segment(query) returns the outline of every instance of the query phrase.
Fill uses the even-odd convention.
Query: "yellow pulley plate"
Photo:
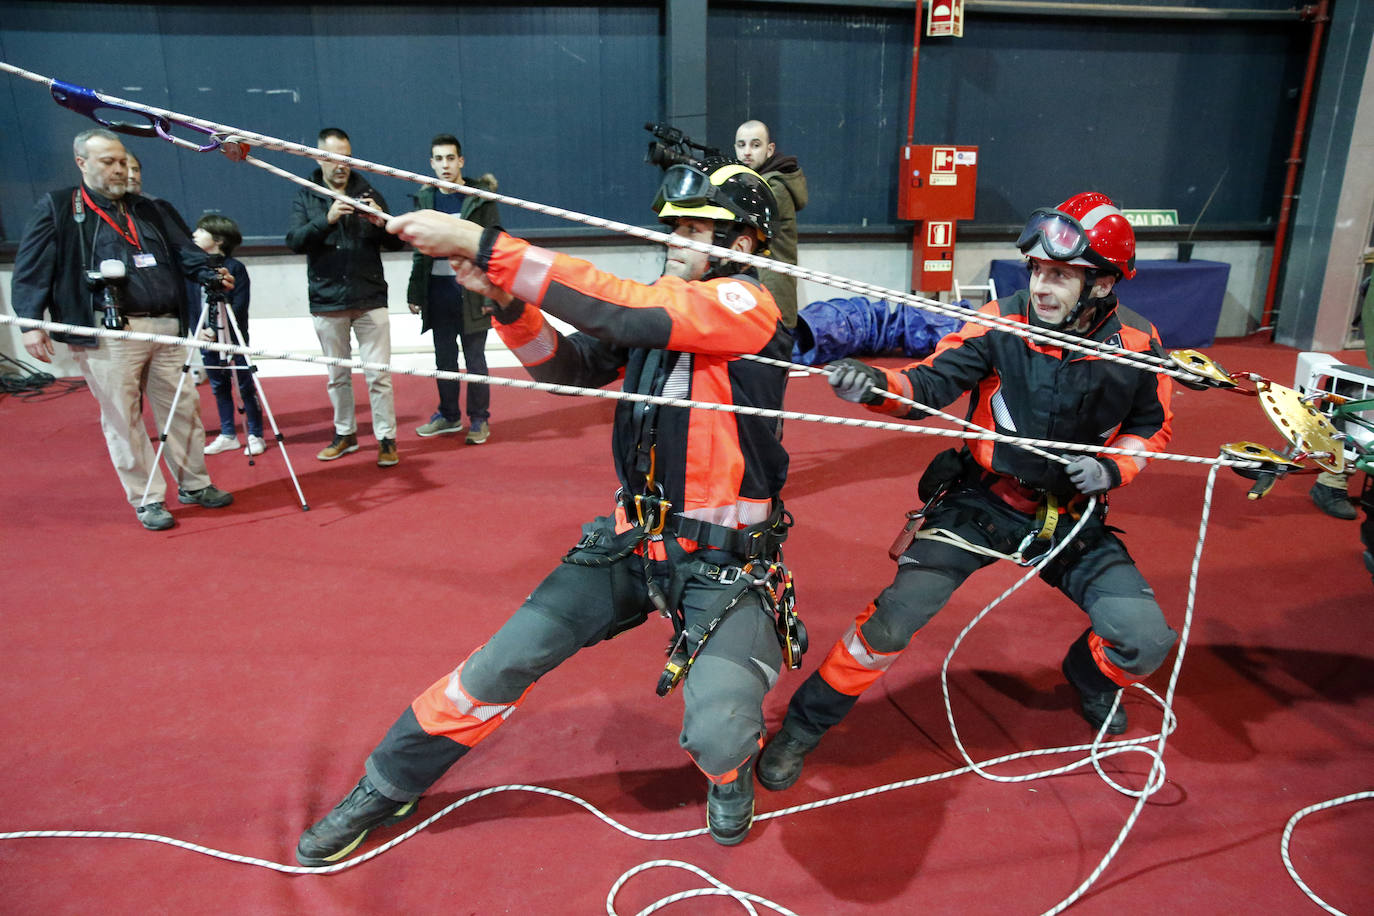
[[[1170,359],[1180,367],[1217,387],[1237,387],[1235,381],[1210,357],[1194,349],[1183,349],[1169,352]]]
[[[1284,438],[1300,452],[1306,453],[1317,464],[1326,470],[1338,474],[1344,472],[1344,453],[1339,434],[1326,415],[1306,401],[1296,390],[1265,380],[1258,384],[1258,396],[1264,411]]]
[[[1279,466],[1286,466],[1287,471],[1301,467],[1283,455],[1264,445],[1248,441],[1240,441],[1222,445],[1220,450],[1226,456],[1240,460],[1258,461],[1274,466],[1273,471],[1279,470]]]

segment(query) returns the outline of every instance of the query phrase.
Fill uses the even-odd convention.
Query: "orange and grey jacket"
[[[696,282],[666,275],[648,286],[597,270],[590,264],[488,229],[476,260],[492,282],[530,304],[512,324],[496,324],[498,334],[538,381],[598,388],[623,375],[624,391],[779,410],[786,380],[786,370],[738,357],[750,353],[788,361],[792,344],[772,297],[754,277],[744,274]],[[734,529],[764,522],[773,510],[787,473],[788,457],[776,435],[777,419],[695,408],[663,406],[651,411],[644,405],[620,400],[614,417],[613,448],[617,473],[627,494],[643,493],[650,472],[677,515]],[[580,333],[565,336],[546,321],[544,311],[574,326]],[[653,445],[652,461],[645,461],[644,448]]]
[[[929,406],[945,407],[968,390],[970,397],[967,420],[1007,435],[1162,452],[1171,438],[1171,378],[972,323],[942,339],[931,356],[897,370],[885,369],[888,390]],[[1077,493],[1061,466],[1013,445],[980,440],[967,443],[976,462],[987,470],[1066,499]],[[1143,317],[1117,304],[1114,297],[1104,301],[1097,325],[1082,336],[1136,352],[1162,356],[1163,349],[1154,326]],[[1043,328],[1029,313],[1029,293],[1025,290],[987,304],[979,312]],[[1131,482],[1147,462],[1141,457],[1101,454],[1116,487]],[[869,409],[901,416],[925,416],[907,405],[889,399]]]

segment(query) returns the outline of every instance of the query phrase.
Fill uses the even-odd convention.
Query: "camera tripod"
[[[182,370],[168,413],[166,422],[160,434],[152,469],[140,504],[146,504],[154,475],[158,473],[158,463],[161,458],[180,397],[191,371],[192,356],[200,339],[200,333],[212,322],[217,342],[246,347],[246,343],[233,310],[221,291],[207,290],[204,304],[195,327],[189,334]],[[245,366],[231,363],[217,367],[223,372],[250,372],[263,413],[269,424],[303,511],[310,511],[286,450],[284,440],[272,411],[252,356],[244,353]],[[247,449],[249,466],[255,465],[255,458]],[[222,354],[230,360],[237,354]],[[236,385],[230,384],[231,399]],[[227,339],[231,332],[233,340]]]

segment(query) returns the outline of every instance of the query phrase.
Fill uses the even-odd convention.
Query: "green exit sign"
[[[1153,226],[1179,226],[1177,209],[1123,209],[1122,213],[1131,224],[1136,227]]]

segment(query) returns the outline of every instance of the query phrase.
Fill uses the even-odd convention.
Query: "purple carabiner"
[[[153,117],[122,104],[111,101],[88,89],[54,79],[50,88],[52,96],[57,103],[87,117],[116,132],[141,137],[153,137],[158,135]],[[148,119],[148,124],[135,124],[119,121],[111,121],[97,114],[100,109],[107,109],[135,114]]]
[[[200,152],[213,150],[220,147],[221,141],[216,135],[215,131],[186,121],[159,116],[153,119],[153,125],[158,136],[178,146]],[[211,138],[211,142],[203,145],[179,138],[171,134],[169,124],[195,131],[205,134]]]

